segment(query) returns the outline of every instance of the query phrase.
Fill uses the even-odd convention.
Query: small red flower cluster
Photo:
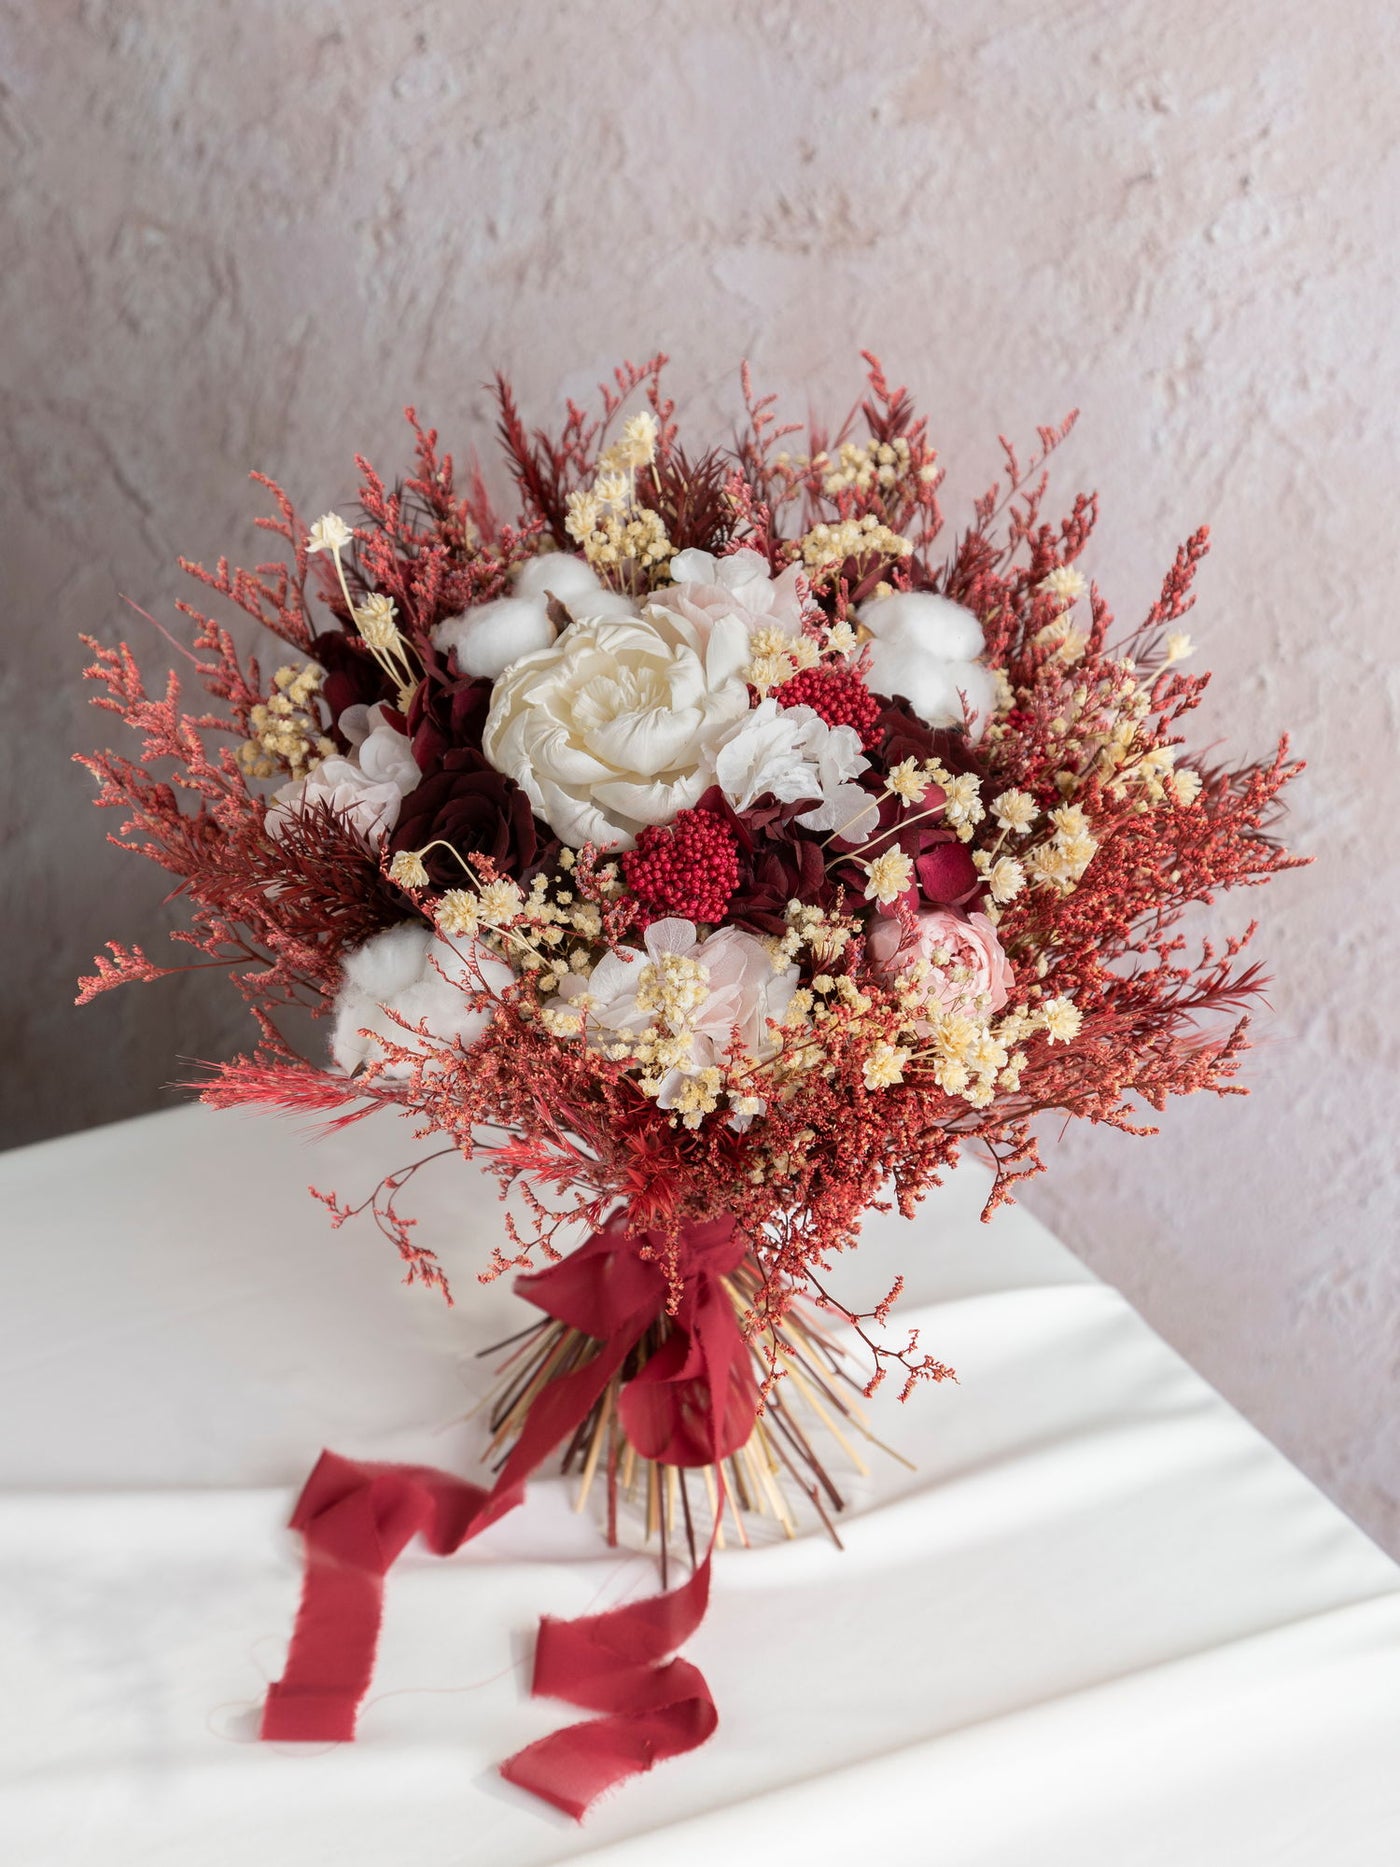
[[[635,848],[621,857],[626,884],[640,905],[639,924],[644,927],[657,919],[675,916],[710,925],[721,923],[739,881],[738,846],[732,829],[716,815],[703,809],[681,810],[668,826],[649,826],[638,835]]]
[[[831,727],[849,726],[856,730],[866,751],[873,751],[880,744],[882,707],[858,673],[849,668],[816,667],[800,671],[776,690],[776,697],[782,707],[807,706]]]

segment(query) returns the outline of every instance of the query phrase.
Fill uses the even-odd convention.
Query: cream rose
[[[521,785],[537,812],[571,848],[592,841],[602,849],[630,849],[640,828],[670,821],[680,809],[693,805],[713,779],[715,752],[750,705],[734,645],[717,637],[706,642],[683,616],[653,614],[642,620],[576,621],[553,646],[530,653],[507,669],[495,686],[482,742],[489,763]]]
[[[923,961],[929,968],[925,982],[927,1000],[943,1012],[997,1012],[1007,1003],[1015,976],[989,917],[977,912],[965,917],[945,909],[919,914],[916,934],[907,938],[898,918],[878,918],[867,939],[867,956],[876,973],[891,977]]]

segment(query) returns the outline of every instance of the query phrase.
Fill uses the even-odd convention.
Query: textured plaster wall
[[[250,466],[273,472],[312,514],[348,496],[354,448],[393,461],[401,403],[411,398],[460,446],[482,430],[487,369],[504,364],[534,412],[590,386],[618,355],[670,350],[684,415],[700,428],[731,421],[741,356],[799,412],[852,399],[857,346],[875,347],[933,410],[955,514],[995,469],[995,437],[1083,408],[1063,483],[1099,486],[1106,520],[1090,566],[1125,618],[1142,612],[1177,540],[1205,516],[1217,533],[1194,626],[1219,676],[1203,729],[1259,751],[1285,721],[1313,763],[1296,793],[1292,833],[1318,864],[1216,917],[1234,927],[1265,905],[1275,985],[1246,1100],[1173,1109],[1155,1142],[1076,1133],[1030,1203],[1363,1523],[1400,1550],[1397,1122],[1397,670],[1394,641],[1400,19],[1368,0],[966,5],[696,4],[434,4],[33,0],[0,6],[0,499],[3,503],[4,1138],[16,1143],[160,1103],[175,1055],[213,1056],[245,1035],[220,983],[202,975],[71,1010],[71,980],[107,936],[147,939],[162,920],[160,876],[104,847],[85,778],[64,756],[100,730],[79,704],[77,630],[159,646],[117,593],[172,620],[176,557],[250,548]]]

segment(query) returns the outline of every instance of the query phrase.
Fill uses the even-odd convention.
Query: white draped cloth
[[[459,1306],[398,1286],[395,1254],[367,1221],[332,1232],[306,1183],[356,1196],[423,1146],[390,1117],[315,1143],[296,1123],[185,1108],[0,1157],[0,1391],[5,1428],[0,1452],[0,1860],[20,1867],[520,1867],[581,1859],[605,1867],[901,1861],[952,1867],[1372,1867],[1400,1856],[1400,1571],[1030,1217],[1015,1209],[978,1224],[986,1178],[967,1166],[909,1222],[879,1215],[831,1281],[841,1295],[868,1300],[903,1270],[908,1290],[895,1318],[960,1376],[900,1406],[892,1389],[876,1397],[874,1427],[918,1469],[883,1460],[850,1481],[841,1553],[819,1531],[717,1556],[709,1615],[685,1652],[705,1672],[721,1717],[712,1740],[605,1798],[581,1828],[498,1779],[495,1763],[580,1714],[528,1696],[530,1640],[541,1612],[570,1617],[654,1590],[655,1560],[604,1544],[592,1504],[578,1516],[563,1480],[536,1481],[524,1505],[448,1561],[413,1546],[389,1574],[379,1665],[353,1745],[263,1745],[254,1740],[261,1694],[281,1669],[298,1596],[301,1554],[285,1520],[318,1451],[431,1463],[480,1479],[481,1432],[464,1417],[490,1380],[475,1351],[534,1315],[503,1287],[474,1281],[501,1226],[492,1184],[453,1160],[421,1185],[422,1233],[448,1264]]]

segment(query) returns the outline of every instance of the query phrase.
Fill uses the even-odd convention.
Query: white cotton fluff
[[[405,922],[386,930],[343,958],[343,979],[336,999],[331,1051],[335,1064],[349,1075],[383,1054],[374,1032],[409,1049],[417,1050],[412,1027],[424,1022],[429,1035],[440,1042],[458,1041],[468,1047],[484,1032],[493,1014],[489,1006],[475,1007],[462,987],[479,988],[472,961],[489,989],[499,993],[514,978],[508,965],[487,950],[466,941],[447,941],[430,928]],[[382,1072],[387,1080],[404,1080],[410,1072],[408,1063],[393,1063]],[[407,1031],[388,1014],[395,1013],[410,1027]]]
[[[574,618],[609,619],[637,614],[631,599],[602,587],[591,565],[567,552],[552,552],[528,560],[518,571],[513,592],[441,622],[433,632],[434,643],[441,649],[455,651],[458,670],[463,676],[494,680],[524,655],[551,646],[557,633],[547,611],[551,595],[564,605]]]
[[[871,633],[867,684],[878,693],[903,696],[930,727],[960,727],[964,721],[963,697],[975,717],[968,736],[979,740],[995,708],[996,684],[992,671],[979,658],[985,647],[982,625],[972,612],[946,598],[929,592],[899,592],[861,604],[857,616]]]

